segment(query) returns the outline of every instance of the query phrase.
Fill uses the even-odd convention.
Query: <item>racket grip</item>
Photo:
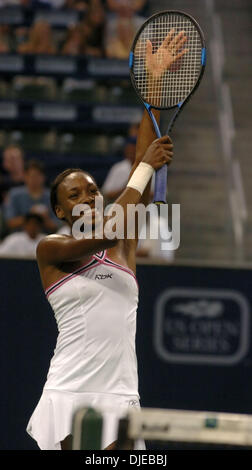
[[[156,171],[155,176],[155,182],[154,199],[154,203],[158,204],[165,203],[166,203],[167,178],[167,167],[166,163],[163,167]],[[146,103],[144,103],[153,123],[157,137],[160,138],[161,137],[161,133],[156,120],[152,112],[151,111],[151,106]]]
[[[159,204],[166,203],[167,177],[168,167],[166,163],[165,165],[156,172],[155,186],[154,197],[154,203]],[[168,135],[171,130],[174,123],[177,117],[183,103],[182,102],[178,104],[178,108],[175,113],[168,126],[166,134]]]
[[[155,180],[154,202],[154,203],[159,204],[166,203],[167,180],[167,173],[168,167],[167,169],[167,164],[166,164],[158,170],[156,171]]]

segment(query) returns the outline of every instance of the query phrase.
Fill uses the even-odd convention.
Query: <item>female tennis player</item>
[[[37,258],[42,282],[47,298],[53,309],[58,326],[59,334],[42,395],[27,426],[27,431],[37,442],[42,450],[66,450],[71,449],[73,413],[80,407],[90,406],[95,408],[112,407],[124,410],[131,406],[140,407],[138,388],[137,359],[135,349],[136,317],[138,301],[138,289],[135,276],[136,266],[135,255],[137,243],[137,229],[134,239],[110,239],[105,229],[101,238],[77,239],[72,236],[60,235],[49,235],[40,242],[37,251]],[[167,136],[155,140],[155,131],[147,112],[145,110],[139,129],[136,150],[136,157],[127,186],[116,202],[123,210],[124,220],[127,224],[127,204],[149,203],[150,184],[153,171],[171,162],[173,153],[171,139]],[[59,219],[63,219],[72,227],[77,218],[72,215],[75,204],[87,204],[92,210],[92,222],[95,221],[95,196],[102,196],[92,176],[80,169],[68,169],[56,177],[51,189],[51,201],[53,209]],[[111,424],[108,417],[103,445],[103,449],[112,450],[116,448],[116,426]],[[156,80],[157,65],[152,57],[150,68],[150,80]],[[135,449],[146,449],[143,441],[135,445]],[[159,112],[154,110],[156,119],[159,120]],[[109,217],[104,217],[104,226]]]

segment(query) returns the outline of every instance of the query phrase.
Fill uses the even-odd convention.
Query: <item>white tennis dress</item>
[[[72,418],[75,411],[81,407],[92,406],[97,408],[112,407],[124,414],[129,407],[134,406],[140,408],[138,388],[137,360],[135,350],[136,316],[138,301],[138,287],[134,273],[129,269],[109,260],[106,250],[92,256],[88,263],[62,278],[47,289],[46,294],[54,312],[59,332],[57,342],[41,397],[28,423],[27,431],[37,442],[42,450],[61,450],[60,442],[72,432]],[[105,418],[105,430],[102,443],[103,449],[117,438],[117,420],[109,413]],[[138,440],[135,449],[145,449],[144,441]]]

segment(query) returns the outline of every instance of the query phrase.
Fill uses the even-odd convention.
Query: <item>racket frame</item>
[[[204,35],[197,21],[190,15],[180,10],[165,10],[154,14],[145,21],[139,29],[133,41],[129,56],[129,65],[131,82],[136,93],[144,105],[152,121],[158,138],[162,137],[159,127],[151,109],[161,110],[169,110],[177,108],[177,110],[173,115],[169,123],[166,133],[167,135],[171,130],[174,123],[183,107],[187,103],[198,87],[202,79],[205,70],[206,60],[206,45]],[[168,107],[153,105],[146,100],[144,100],[136,85],[136,82],[133,70],[134,62],[134,52],[136,44],[144,28],[152,21],[160,16],[164,16],[166,14],[177,14],[190,19],[194,24],[200,35],[202,47],[201,54],[201,66],[197,80],[194,86],[188,95],[180,102]],[[167,166],[166,163],[163,167],[156,171],[154,203],[159,204],[166,203],[167,172]]]

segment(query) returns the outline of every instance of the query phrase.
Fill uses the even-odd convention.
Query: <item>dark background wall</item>
[[[252,413],[252,352],[250,343],[251,335],[251,274],[250,270],[169,266],[138,266],[137,273],[140,289],[140,301],[138,313],[137,347],[141,403],[143,407],[155,407]],[[32,261],[0,260],[1,309],[0,322],[0,414],[1,418],[0,439],[0,450],[37,449],[36,443],[25,433],[26,425],[41,393],[56,340],[57,330],[51,309],[44,296],[36,263]]]

